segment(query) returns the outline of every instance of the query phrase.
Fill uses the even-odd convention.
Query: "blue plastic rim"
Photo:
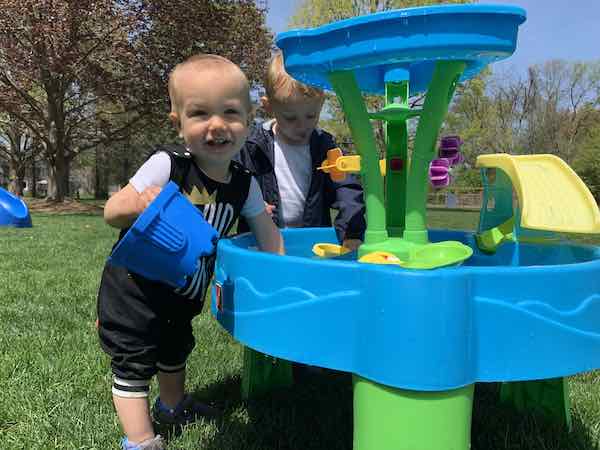
[[[254,240],[248,235],[220,241],[214,278],[220,289],[213,289],[213,313],[221,324],[235,338],[253,349],[284,359],[353,373],[386,386],[423,391],[449,390],[477,382],[555,378],[600,368],[600,248],[569,243],[553,245],[531,244],[504,244],[495,255],[483,254],[476,246],[473,233],[442,230],[428,232],[431,242],[455,240],[473,248],[473,255],[460,266],[426,270],[409,270],[394,266],[357,263],[356,258],[322,259],[311,254],[312,245],[322,242],[337,243],[335,231],[329,227],[283,230],[287,255],[279,256],[253,251]]]
[[[6,190],[0,188],[0,226],[13,226],[19,228],[32,227],[32,222],[28,207],[22,199]]]
[[[385,81],[405,81],[409,76],[411,95],[425,91],[430,82],[436,60],[459,60],[467,62],[467,67],[460,80],[464,81],[478,74],[487,64],[509,57],[516,48],[518,28],[526,19],[526,11],[514,5],[446,5],[412,8],[382,12],[343,20],[312,29],[294,30],[278,34],[276,44],[283,52],[286,70],[295,78],[305,83],[325,89],[332,89],[326,74],[333,71],[353,70],[360,88],[365,93],[384,94]]]
[[[182,288],[198,268],[198,261],[201,256],[213,253],[218,236],[217,232],[204,218],[200,211],[181,194],[178,185],[170,181],[155,199],[138,218],[114,249],[109,259],[111,263],[124,267],[151,280],[160,281],[177,288]]]

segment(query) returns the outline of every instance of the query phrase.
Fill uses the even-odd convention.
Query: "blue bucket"
[[[108,260],[113,264],[124,267],[151,280],[160,281],[176,288],[184,287],[187,281],[197,270],[199,257],[213,253],[219,234],[204,218],[200,211],[180,193],[178,185],[170,181],[155,199],[137,219],[113,250]]]

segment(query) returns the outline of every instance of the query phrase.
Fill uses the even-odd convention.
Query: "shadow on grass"
[[[351,375],[328,371],[321,374],[312,374],[290,388],[273,392],[265,397],[245,402],[240,397],[240,377],[233,377],[195,391],[194,396],[203,399],[209,399],[225,413],[216,422],[217,431],[208,444],[203,443],[202,448],[208,450],[275,450],[315,449],[352,450],[352,398]],[[577,415],[572,416],[573,429],[570,433],[562,426],[545,417],[534,414],[523,414],[499,403],[499,385],[494,383],[476,384],[472,426],[471,450],[598,450],[590,431]]]
[[[203,443],[202,448],[207,450],[242,449],[246,450],[323,449],[350,449],[352,445],[352,394],[351,375],[339,372],[327,371],[323,373],[307,375],[290,388],[274,391],[264,397],[247,401],[240,399],[240,377],[231,378],[220,383],[208,386],[194,392],[195,397],[207,399],[224,411],[223,417],[216,422],[217,431],[208,444]]]
[[[567,431],[564,425],[548,417],[534,413],[521,413],[510,407],[499,403],[500,383],[480,383],[476,385],[472,425],[472,450],[598,450],[598,446],[590,431],[577,415],[572,415],[572,432]]]

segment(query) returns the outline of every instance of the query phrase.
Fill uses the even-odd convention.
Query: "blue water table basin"
[[[333,228],[284,230],[287,255],[283,257],[261,253],[251,249],[256,244],[250,234],[219,242],[216,282],[222,286],[222,303],[213,309],[216,317],[234,338],[253,348],[281,358],[354,373],[388,386],[421,391],[440,391],[458,388],[479,381],[509,381],[560,377],[597,368],[600,362],[600,250],[596,247],[563,243],[556,245],[521,244],[519,265],[514,262],[514,243],[501,246],[495,254],[484,253],[476,247],[473,233],[454,231],[430,231],[431,241],[458,240],[471,247],[474,255],[460,266],[428,270],[410,270],[395,266],[358,263],[355,253],[332,259],[320,259],[309,250],[318,242],[337,242]]]

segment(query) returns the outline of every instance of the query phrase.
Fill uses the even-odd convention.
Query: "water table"
[[[395,10],[349,19],[312,29],[288,31],[277,36],[276,44],[283,52],[286,70],[299,81],[335,92],[342,106],[359,155],[346,156],[333,152],[320,167],[335,177],[359,170],[365,191],[367,228],[363,245],[354,253],[339,247],[333,229],[284,229],[286,257],[257,252],[250,234],[219,241],[212,309],[219,322],[234,338],[256,351],[248,351],[243,382],[247,396],[253,393],[252,366],[263,352],[274,357],[353,373],[354,395],[354,450],[464,450],[469,448],[473,387],[475,382],[503,382],[502,397],[520,407],[542,406],[569,425],[567,376],[600,367],[600,249],[563,240],[562,233],[600,233],[600,211],[586,186],[564,162],[553,156],[484,155],[478,159],[486,189],[477,232],[426,229],[426,200],[431,173],[452,163],[436,156],[438,134],[457,84],[478,74],[486,65],[510,56],[516,48],[518,27],[527,19],[524,9],[497,5],[450,5]],[[384,120],[386,133],[386,158],[379,161],[371,120]],[[386,104],[380,111],[368,112],[361,94],[383,94]],[[407,120],[419,115],[413,151],[409,158]],[[409,96],[426,91],[423,109],[409,108]],[[277,370],[285,378],[290,365],[281,364]]]

